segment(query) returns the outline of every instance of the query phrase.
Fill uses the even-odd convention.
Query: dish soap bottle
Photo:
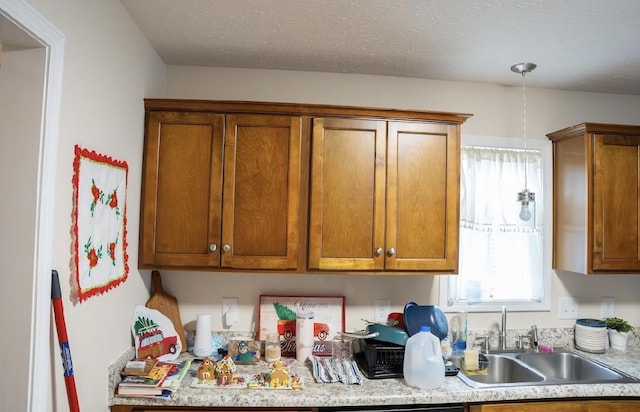
[[[421,326],[420,331],[409,338],[406,343],[405,349],[403,369],[404,379],[407,385],[413,387],[421,389],[432,389],[440,387],[444,383],[445,375],[445,366],[442,356],[440,340],[430,332],[430,327],[426,326]]]

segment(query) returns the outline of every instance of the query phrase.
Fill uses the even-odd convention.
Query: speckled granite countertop
[[[420,404],[469,403],[493,401],[589,397],[640,397],[640,383],[619,384],[559,385],[529,386],[488,389],[475,389],[470,387],[457,377],[447,377],[443,386],[433,390],[421,390],[407,387],[402,379],[386,379],[366,380],[360,385],[347,385],[340,383],[316,383],[313,377],[310,362],[304,364],[294,364],[291,371],[304,377],[305,387],[301,390],[219,389],[205,389],[193,388],[189,386],[194,378],[197,365],[192,365],[192,371],[184,380],[181,388],[173,394],[170,399],[159,400],[153,399],[119,397],[114,395],[119,378],[119,372],[127,360],[131,359],[134,353],[132,348],[111,365],[109,383],[110,405],[132,405],[234,407],[297,407]],[[625,373],[640,379],[640,349],[635,345],[624,352],[609,350],[604,354],[593,354],[578,352],[583,356],[594,359]],[[262,362],[256,365],[238,365],[238,373],[266,372],[267,368],[266,363]]]

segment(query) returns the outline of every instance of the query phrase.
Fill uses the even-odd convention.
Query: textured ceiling
[[[538,69],[527,75],[527,86],[557,89],[640,95],[640,0],[120,0],[166,64],[295,70],[382,75],[514,85],[520,84],[522,78],[508,69],[513,64],[526,61],[537,63]],[[38,43],[0,15],[0,37],[5,49],[39,47]]]
[[[522,78],[509,70],[511,64],[528,61],[538,64],[538,69],[526,76],[528,86],[545,88],[640,95],[640,1],[635,0],[214,0],[120,0],[166,64],[295,70],[382,75],[514,85],[520,84]],[[7,21],[0,21],[2,39],[7,45]]]
[[[640,0],[311,0],[121,0],[166,64],[296,70],[383,75],[515,85],[521,84],[521,76],[510,71],[511,64],[527,61],[537,63],[538,69],[526,76],[527,86],[547,88],[640,95]]]

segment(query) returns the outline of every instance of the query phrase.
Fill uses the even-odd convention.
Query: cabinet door
[[[579,401],[558,401],[524,402],[501,403],[478,405],[470,405],[469,412],[545,412],[549,411],[560,412],[628,412],[637,411],[640,403],[634,400],[595,400],[591,401],[587,400]]]
[[[219,243],[220,233],[221,175],[224,116],[215,114],[195,112],[148,112],[145,140],[141,207],[140,256],[141,266],[149,265],[162,266],[217,266],[219,262],[219,253],[210,251]]]
[[[640,136],[632,136],[598,134],[594,136],[594,166],[593,175],[594,179],[593,202],[593,270],[618,270],[623,271],[640,270],[640,243],[639,234],[640,196],[637,191],[640,186]]]
[[[384,247],[386,139],[386,121],[333,118],[318,118],[313,120],[309,242],[308,266],[312,269],[335,270],[382,270],[384,266]]]
[[[386,269],[392,270],[457,272],[458,264],[459,176],[460,161],[458,127],[452,125],[411,122],[390,122],[388,128],[387,177]]]
[[[556,402],[520,402],[496,404],[475,405],[470,407],[470,412],[545,412],[549,411],[560,412],[586,412],[584,403],[579,401],[571,402],[558,401]]]
[[[295,269],[297,265],[297,252],[299,223],[301,147],[301,117],[268,115],[227,115],[224,157],[224,189],[222,235],[222,266],[234,268],[273,269]]]

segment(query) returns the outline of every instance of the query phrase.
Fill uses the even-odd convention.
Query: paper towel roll
[[[195,356],[202,357],[210,356],[212,352],[211,319],[211,314],[205,313],[197,314],[196,333],[193,351]]]

